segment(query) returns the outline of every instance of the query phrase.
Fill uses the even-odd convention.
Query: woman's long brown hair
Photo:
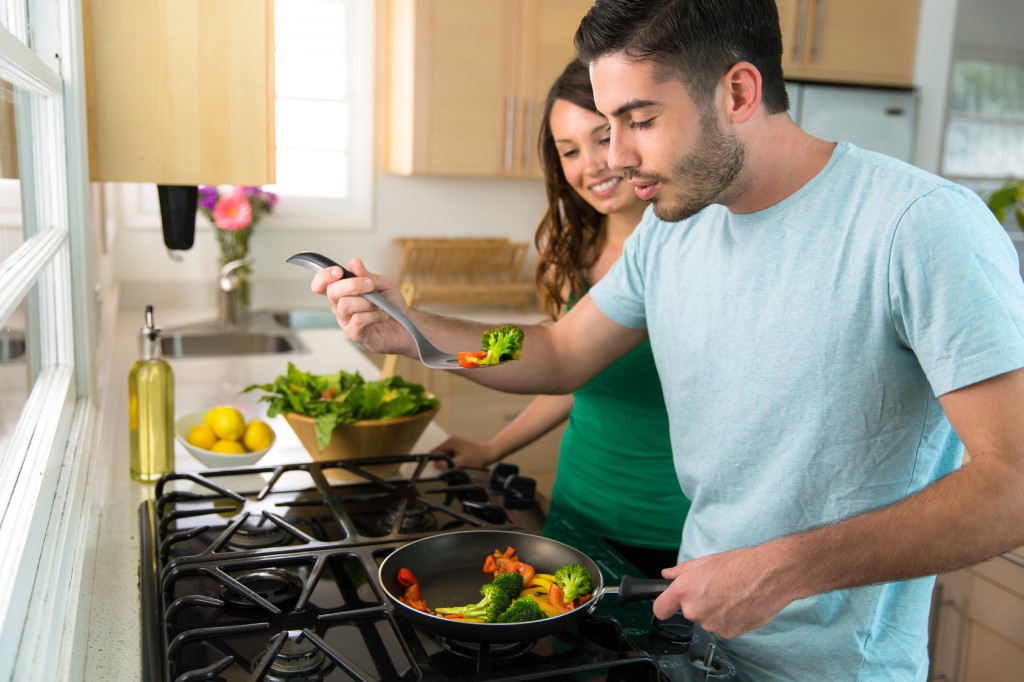
[[[538,144],[548,202],[548,207],[536,231],[535,243],[538,253],[536,264],[536,279],[541,307],[551,320],[557,319],[565,310],[568,294],[578,300],[584,293],[586,271],[597,259],[603,234],[604,216],[583,199],[569,184],[564,175],[550,125],[550,114],[555,101],[560,99],[597,113],[587,65],[577,60],[571,61],[549,90],[540,127]]]

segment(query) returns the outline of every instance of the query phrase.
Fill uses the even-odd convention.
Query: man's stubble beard
[[[701,132],[697,150],[685,155],[677,163],[670,177],[670,187],[679,187],[683,195],[676,204],[672,196],[653,200],[653,211],[659,219],[670,222],[681,221],[694,215],[713,203],[727,203],[728,199],[737,195],[742,185],[741,177],[745,160],[745,148],[734,135],[725,135],[719,127],[713,110],[704,110],[701,116]]]

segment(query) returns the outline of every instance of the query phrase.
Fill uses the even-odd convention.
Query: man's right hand
[[[311,288],[314,293],[326,296],[339,325],[349,339],[376,353],[416,356],[416,350],[411,338],[404,328],[388,314],[363,297],[367,292],[376,291],[408,315],[409,310],[398,288],[390,277],[371,274],[359,258],[349,260],[348,269],[356,276],[343,279],[342,268],[331,266],[320,271],[313,278]]]

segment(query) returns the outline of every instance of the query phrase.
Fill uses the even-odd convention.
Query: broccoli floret
[[[480,592],[483,597],[481,601],[475,604],[458,607],[441,607],[435,609],[435,613],[461,615],[466,618],[482,619],[486,622],[494,622],[510,605],[511,601],[501,585],[491,582],[482,586]]]
[[[556,583],[561,590],[566,604],[592,591],[592,576],[588,569],[578,564],[568,564],[559,568],[554,574]]]
[[[541,609],[537,602],[528,597],[521,597],[512,602],[508,609],[499,616],[497,622],[502,623],[515,623],[531,621],[545,618],[546,614]]]
[[[523,576],[517,572],[499,573],[492,582],[500,588],[508,598],[510,603],[518,598],[524,587],[524,583]]]
[[[517,326],[510,324],[505,324],[500,327],[483,332],[481,339],[481,350],[487,353],[485,357],[479,360],[478,364],[485,365],[494,365],[505,361],[521,359],[524,339],[524,332]]]

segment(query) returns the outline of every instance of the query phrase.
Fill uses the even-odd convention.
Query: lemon
[[[266,423],[258,419],[253,419],[246,427],[242,439],[243,444],[248,451],[253,452],[264,449],[270,446],[274,436],[273,431]]]
[[[245,454],[245,449],[242,444],[235,440],[220,439],[210,449],[211,452],[223,454]]]
[[[193,427],[190,431],[187,438],[187,442],[194,446],[205,450],[209,450],[216,443],[218,439],[215,433],[211,427],[205,424],[201,424]]]
[[[245,428],[244,418],[238,410],[231,406],[218,406],[208,411],[204,417],[204,423],[212,428],[217,437],[222,440],[229,440],[238,441],[242,438]]]

